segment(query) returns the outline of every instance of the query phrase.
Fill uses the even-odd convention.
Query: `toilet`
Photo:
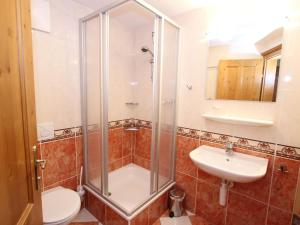
[[[42,193],[42,199],[43,221],[43,225],[68,225],[76,217],[80,210],[81,205],[81,201],[78,193],[70,189],[64,188],[59,186],[55,188],[48,190]]]

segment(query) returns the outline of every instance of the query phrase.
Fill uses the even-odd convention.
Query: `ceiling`
[[[217,0],[145,0],[145,1],[153,6],[163,13],[170,17],[172,17],[189,11],[203,6],[216,1]],[[115,0],[75,0],[75,1],[93,9],[99,9],[109,5],[117,1]]]
[[[222,42],[233,39],[236,37],[241,36],[257,40],[278,27],[283,26],[287,19],[294,15],[300,16],[300,0],[143,0],[145,1],[169,17],[173,18],[179,15],[198,8],[205,8],[207,23],[208,24],[206,33],[209,40],[216,40],[216,42]],[[123,5],[122,9],[116,9],[113,18],[128,28],[135,28],[154,20],[143,8],[128,4],[128,6]],[[73,0],[94,10],[103,8],[117,1],[118,0]]]
[[[127,29],[134,29],[140,26],[145,25],[152,25],[153,27],[155,17],[154,16],[150,11],[146,10],[142,7],[139,5],[132,2],[127,2],[121,6],[113,9],[110,13],[110,21],[112,21],[116,22],[121,25]]]

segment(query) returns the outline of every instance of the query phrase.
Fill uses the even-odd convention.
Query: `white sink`
[[[227,154],[224,149],[217,148],[203,145],[194,150],[190,153],[190,157],[196,166],[206,172],[212,175],[219,177],[228,181],[244,183],[252,182],[261,178],[266,175],[268,163],[268,159],[262,158],[240,153],[235,152],[231,155]]]

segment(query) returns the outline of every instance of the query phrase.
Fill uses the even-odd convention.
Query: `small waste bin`
[[[170,212],[169,216],[172,217],[178,217],[182,216],[183,212],[183,206],[182,204],[185,197],[185,193],[182,190],[178,189],[174,189],[170,191],[169,198],[169,208]]]

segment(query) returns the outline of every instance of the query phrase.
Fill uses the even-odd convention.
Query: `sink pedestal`
[[[228,189],[228,181],[227,181],[223,179],[222,178],[222,182],[220,187],[219,198],[219,204],[223,206],[227,205],[226,204]]]

